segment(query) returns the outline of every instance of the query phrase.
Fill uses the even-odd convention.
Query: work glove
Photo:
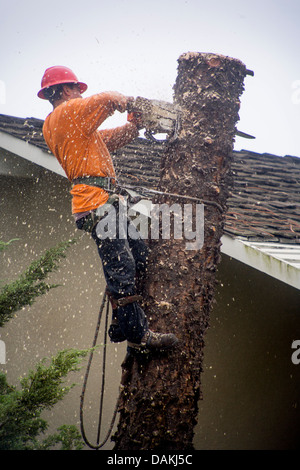
[[[127,121],[136,125],[137,129],[142,129],[144,126],[142,118],[142,114],[137,112],[129,112],[127,116]]]

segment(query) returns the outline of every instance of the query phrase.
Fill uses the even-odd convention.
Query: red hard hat
[[[66,83],[77,83],[80,87],[80,93],[84,93],[87,89],[87,85],[85,83],[79,82],[76,76],[70,68],[63,66],[54,66],[47,69],[46,70],[42,78],[41,85],[42,89],[38,92],[37,96],[42,99],[46,99],[43,90],[51,86]]]

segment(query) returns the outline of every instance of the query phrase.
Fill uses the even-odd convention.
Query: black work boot
[[[153,332],[150,330],[148,330],[142,339],[141,344],[143,346],[150,350],[164,350],[173,348],[178,342],[177,338],[174,334],[170,333],[165,334],[161,333]]]
[[[165,334],[161,333],[153,332],[150,330],[148,330],[142,339],[140,344],[135,344],[128,342],[128,346],[135,349],[154,351],[162,351],[170,349],[176,346],[178,342],[177,338],[174,334],[170,333]]]

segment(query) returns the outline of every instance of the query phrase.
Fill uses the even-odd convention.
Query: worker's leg
[[[103,269],[107,285],[109,291],[115,299],[119,299],[136,294],[135,279],[136,270],[135,267],[135,261],[129,248],[127,240],[111,239],[100,240],[97,236],[94,230],[92,235],[97,245],[99,254],[102,261]],[[115,332],[115,338],[111,337],[112,340],[118,341],[122,340],[122,335],[124,336],[123,340],[127,339],[129,341],[139,343],[148,329],[148,325],[146,317],[143,310],[137,302],[134,302],[118,308],[114,311],[114,315],[117,320],[120,330]]]
[[[143,295],[144,286],[144,282],[146,278],[146,274],[148,262],[149,254],[149,249],[147,245],[140,235],[138,237],[130,238],[130,230],[128,230],[128,241],[131,252],[135,261],[136,270],[136,274],[135,283],[138,294]]]
[[[135,270],[134,277],[134,285],[130,286],[128,293],[130,291],[141,294],[142,284],[147,267],[148,257],[148,247],[137,232],[133,239],[129,235],[131,230],[127,230],[128,237],[127,238],[129,244],[125,243],[126,252],[129,246],[130,252],[128,255],[129,259],[126,263],[127,266],[133,266],[131,256],[133,256]],[[135,326],[131,327],[130,322],[126,321],[127,317],[127,313],[117,307],[114,299],[119,298],[118,291],[113,293],[107,288],[113,309],[112,314],[112,321],[109,330],[109,335],[112,342],[121,342],[127,339],[128,333],[125,336],[124,332],[128,326],[133,336],[137,336],[135,332],[136,328]],[[144,324],[143,314],[140,306],[135,302],[129,309],[129,311],[135,310],[137,315],[142,315],[141,320],[134,323]],[[133,280],[133,271],[129,277]],[[129,227],[131,222],[128,219],[127,223]],[[111,291],[112,289],[111,283],[109,283]],[[122,325],[122,321],[124,321],[124,325]],[[140,336],[140,332],[138,332],[138,336]],[[121,317],[119,322],[119,317]]]
[[[140,261],[139,270],[145,269],[146,265],[147,255],[146,247],[141,240],[137,241],[128,240],[122,236],[119,236],[119,228],[117,228],[117,237],[107,237],[103,236],[103,228],[105,220],[105,215],[100,221],[101,225],[97,224],[92,231],[92,235],[97,245],[99,254],[102,261],[103,268],[108,288],[112,295],[117,299],[124,297],[129,297],[136,294],[136,262],[130,247],[135,251],[135,257]],[[172,334],[153,333],[149,330],[147,319],[143,310],[137,302],[132,302],[125,305],[119,306],[114,313],[118,322],[118,339],[111,337],[112,341],[121,341],[125,338],[131,344],[130,348],[140,345],[145,346],[151,349],[163,349],[173,347],[177,342],[177,338]],[[77,221],[77,226],[79,229],[83,228],[84,221]]]
[[[141,237],[135,238],[130,238],[128,235],[128,244],[134,259],[135,260],[136,270],[137,275],[142,275],[146,272],[148,261],[149,253],[149,249],[145,242]]]
[[[108,211],[108,214],[103,216],[92,232],[92,236],[96,242],[102,263],[108,290],[115,299],[132,296],[136,294],[136,267],[138,263],[139,269],[145,269],[146,259],[145,248],[142,249],[140,243],[136,240],[130,245],[134,247],[135,258],[133,255],[127,236],[127,231],[128,219],[123,215],[120,216],[119,205],[117,204]],[[117,319],[118,328],[110,328],[111,338],[114,341],[119,341],[121,337],[131,342],[140,343],[142,338],[148,330],[148,325],[146,317],[143,310],[137,302],[133,302],[123,306],[119,306],[114,312],[114,319]],[[136,264],[135,256],[137,260]]]
[[[144,241],[130,220],[127,215],[127,206],[119,200],[111,205],[107,204],[101,207],[103,215],[93,230],[92,235],[98,245],[100,257],[105,260],[108,265],[103,267],[106,269],[106,277],[108,288],[112,295],[118,297],[136,294],[136,275],[140,276],[145,273],[148,260],[148,248]],[[114,284],[118,287],[115,292]],[[108,211],[103,211],[106,206]]]

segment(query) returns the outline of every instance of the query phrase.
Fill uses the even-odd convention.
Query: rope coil
[[[102,365],[103,365],[102,372],[102,379],[99,414],[96,445],[91,443],[87,438],[84,426],[84,415],[83,411],[85,394],[89,375],[94,353],[94,350],[97,343],[103,311],[108,297],[106,292],[103,297],[99,312],[95,333],[89,358],[83,382],[82,392],[80,398],[80,428],[82,437],[86,445],[92,449],[97,450],[104,446],[111,434],[115,421],[118,409],[119,399],[117,401],[110,426],[104,439],[100,444],[100,435],[102,422],[103,406],[105,383],[106,360],[107,338],[108,319],[109,311],[109,302],[107,302],[105,320],[104,343],[104,347]]]

